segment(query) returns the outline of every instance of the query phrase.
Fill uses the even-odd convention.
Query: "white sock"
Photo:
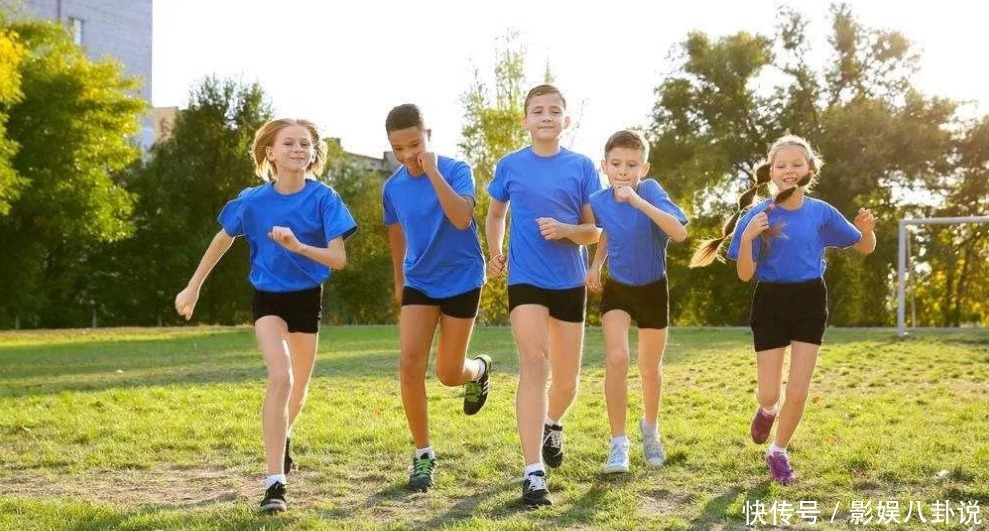
[[[779,403],[777,402],[778,403],[774,404],[772,408],[768,408],[762,407],[763,411],[770,414],[771,415],[775,415],[778,413],[779,409]]]
[[[430,459],[435,459],[435,454],[433,449],[430,445],[425,448],[419,449],[418,447],[415,451],[416,458],[421,458],[424,456]]]
[[[562,426],[561,422],[553,419],[547,414],[545,417],[544,423],[547,425],[552,426]]]
[[[770,445],[770,446],[767,451],[767,455],[771,455],[778,452],[782,453],[786,456],[786,448],[779,447],[775,442]]]
[[[269,475],[264,482],[264,489],[266,490],[276,483],[276,482],[281,483],[284,485],[286,484],[286,475],[282,473],[283,474],[277,474]]]
[[[626,446],[628,445],[628,440],[626,435],[622,435],[618,436],[613,436],[611,439],[611,448],[619,445]]]
[[[523,474],[523,478],[527,477],[533,473],[537,471],[542,471],[545,476],[545,471],[544,467],[542,463],[535,463],[537,464],[527,465],[524,469]]]
[[[642,431],[647,434],[658,434],[658,422],[655,424],[649,423],[642,419],[641,424]]]
[[[485,363],[480,359],[475,358],[473,361],[477,364],[477,375],[473,381],[478,381],[484,375],[486,367]]]

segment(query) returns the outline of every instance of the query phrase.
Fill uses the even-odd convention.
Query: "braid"
[[[770,182],[770,162],[764,162],[755,171],[755,183],[739,197],[737,204],[738,208],[724,223],[722,227],[722,234],[720,238],[702,240],[692,256],[689,264],[690,268],[704,267],[711,264],[716,260],[724,262],[724,258],[720,254],[720,250],[724,242],[731,238],[739,220],[745,210],[751,207],[754,202],[759,187]]]
[[[813,174],[808,174],[797,182],[796,186],[791,187],[778,193],[770,204],[762,211],[767,213],[790,198],[795,192],[798,189],[809,184],[813,178]],[[768,244],[770,240],[782,234],[782,229],[785,225],[781,222],[766,230],[762,235],[764,242]]]

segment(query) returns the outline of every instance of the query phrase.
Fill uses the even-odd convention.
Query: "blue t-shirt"
[[[456,228],[444,214],[434,187],[426,175],[413,177],[403,165],[383,185],[384,224],[400,223],[407,246],[403,267],[406,286],[416,289],[433,298],[445,298],[478,288],[484,284],[484,261],[479,242],[477,225],[472,218],[468,228],[461,230]],[[462,162],[444,157],[438,157],[437,167],[440,173],[458,195],[474,197],[474,180],[470,166]]]
[[[309,258],[285,249],[267,235],[273,226],[283,226],[291,229],[299,241],[307,245],[325,248],[329,242],[339,237],[347,238],[357,230],[356,223],[338,194],[326,184],[307,178],[302,189],[292,194],[280,194],[271,182],[243,190],[237,198],[227,203],[219,214],[218,219],[225,232],[232,237],[245,236],[250,248],[250,282],[257,290],[275,292],[299,291],[319,286],[330,277],[330,268]]]
[[[782,234],[770,240],[767,246],[760,236],[752,240],[752,255],[756,262],[755,278],[759,281],[781,283],[798,283],[822,277],[825,270],[824,250],[828,247],[846,248],[857,243],[862,237],[862,233],[829,203],[805,196],[801,207],[795,210],[787,210],[778,206],[767,213],[770,228],[780,226]],[[728,250],[728,258],[737,260],[743,233],[750,219],[771,204],[771,198],[751,208],[738,222]]]
[[[669,236],[644,213],[627,202],[620,202],[615,199],[613,189],[609,187],[591,195],[590,204],[594,213],[596,225],[602,228],[607,237],[608,269],[611,277],[622,284],[637,286],[648,284],[659,280],[666,275],[666,252]],[[654,179],[646,179],[639,183],[636,192],[648,203],[671,215],[683,224],[689,223],[686,216]]]
[[[581,208],[587,204],[592,193],[602,188],[602,183],[593,163],[587,157],[563,148],[554,156],[544,157],[535,154],[530,146],[502,157],[497,164],[494,177],[487,189],[492,198],[502,202],[510,202],[511,216],[508,247],[508,285],[528,284],[545,289],[568,289],[582,286],[587,265],[587,249],[567,239],[547,240],[541,234],[536,218],[550,217],[567,224],[581,224]]]

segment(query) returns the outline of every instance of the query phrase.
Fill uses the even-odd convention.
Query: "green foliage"
[[[358,232],[346,241],[347,265],[345,269],[333,273],[325,290],[324,303],[324,320],[333,324],[375,324],[396,322],[396,313],[392,295],[392,267],[388,241],[388,229],[383,223],[383,206],[381,193],[384,177],[376,171],[357,168],[337,143],[330,143],[331,155],[322,179],[333,187],[340,195],[358,225]]]
[[[249,154],[254,132],[272,116],[268,100],[257,83],[245,84],[208,77],[191,90],[188,107],[177,115],[170,136],[152,147],[150,158],[127,175],[127,188],[139,197],[135,219],[137,228],[135,237],[112,248],[115,265],[111,270],[120,283],[115,290],[122,296],[106,312],[109,319],[119,324],[179,323],[172,304],[175,294],[184,287],[213,236],[221,229],[216,219],[223,206],[245,188],[261,184]],[[250,286],[246,279],[249,271],[248,247],[245,241],[238,239],[205,282],[193,320],[202,323],[240,323],[250,320]]]
[[[476,184],[476,196],[475,217],[478,222],[483,248],[487,254],[485,229],[487,212],[490,201],[487,191],[487,186],[493,177],[496,162],[503,156],[525,146],[528,137],[521,125],[524,116],[525,48],[518,43],[518,32],[510,31],[503,39],[497,51],[493,85],[489,86],[476,69],[474,83],[462,97],[464,112],[463,141],[458,145],[473,167]],[[508,324],[506,276],[502,275],[493,279],[489,279],[482,292],[478,321],[485,324]],[[505,240],[507,245],[508,236],[506,231]]]
[[[0,25],[0,217],[8,214],[12,203],[18,197],[25,180],[20,178],[12,164],[12,160],[19,146],[17,142],[9,137],[6,130],[6,124],[9,118],[9,107],[19,102],[22,98],[20,67],[25,58],[25,48],[18,41],[18,36],[10,29]]]
[[[2,54],[3,62],[12,67],[0,76],[0,203],[7,215],[0,217],[0,244],[4,250],[4,259],[0,264],[0,325],[9,326],[19,321],[28,326],[63,326],[78,318],[79,308],[87,303],[83,294],[74,288],[85,280],[75,273],[85,258],[77,253],[83,247],[124,239],[134,231],[131,221],[134,197],[118,183],[116,175],[137,160],[139,151],[130,139],[136,132],[146,103],[137,96],[138,81],[122,76],[122,67],[112,60],[90,61],[57,23],[5,22],[0,23],[0,48],[11,53]]]
[[[930,191],[951,167],[944,154],[952,152],[955,103],[921,95],[909,81],[918,61],[907,38],[897,32],[867,28],[857,22],[846,4],[832,7],[832,61],[815,69],[808,56],[807,22],[795,11],[780,9],[777,34],[769,38],[743,32],[713,40],[703,33],[693,33],[677,47],[681,67],[657,89],[657,103],[653,114],[651,162],[659,178],[674,198],[684,203],[692,217],[691,233],[696,239],[720,233],[720,221],[734,211],[736,196],[751,185],[753,170],[765,157],[767,144],[788,131],[806,137],[827,162],[813,195],[829,202],[851,220],[860,206],[873,209],[879,219],[877,252],[864,259],[847,252],[829,252],[828,278],[832,325],[890,325],[893,314],[888,309],[896,249],[895,220],[919,209],[904,200],[909,191]],[[676,322],[684,324],[745,324],[750,287],[738,283],[733,267],[716,267],[712,270],[688,270],[681,266],[689,253],[672,248],[671,289],[685,295],[674,307]]]

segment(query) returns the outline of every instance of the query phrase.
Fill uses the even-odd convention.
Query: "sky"
[[[772,35],[778,0],[661,2],[657,0],[593,1],[568,0],[422,1],[370,0],[331,2],[320,0],[158,0],[154,1],[152,105],[185,107],[190,90],[207,75],[259,83],[271,100],[276,116],[302,117],[315,121],[325,136],[340,138],[345,151],[378,157],[389,148],[383,124],[389,110],[400,103],[418,103],[433,134],[433,151],[458,157],[463,108],[460,98],[478,76],[490,86],[494,80],[495,53],[506,34],[513,28],[526,52],[527,87],[540,83],[548,64],[578,126],[563,143],[597,160],[607,136],[624,127],[646,126],[655,100],[654,90],[674,68],[669,52],[694,29],[716,37],[743,31]],[[921,54],[921,68],[913,82],[927,94],[974,102],[963,111],[973,117],[989,113],[989,71],[983,64],[989,3],[958,0],[919,2],[862,0],[849,2],[856,17],[863,25],[902,31]],[[809,32],[815,50],[825,50],[829,19],[827,0],[797,0],[786,3],[810,20]]]

